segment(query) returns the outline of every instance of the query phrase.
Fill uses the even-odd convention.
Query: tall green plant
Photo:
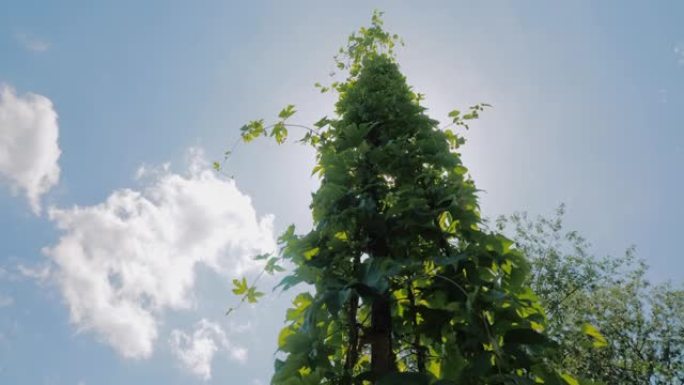
[[[400,71],[393,52],[399,38],[384,31],[379,13],[374,13],[371,26],[352,34],[336,58],[338,69],[348,75],[344,80],[320,87],[322,92],[337,91],[336,117],[320,119],[301,140],[316,149],[317,163],[313,171],[322,181],[312,200],[313,230],[298,236],[292,226],[279,238],[280,253],[268,259],[267,270],[272,271],[288,260],[295,268],[280,284],[285,290],[303,282],[315,289],[298,295],[286,315],[287,324],[281,331],[277,345],[283,354],[276,362],[273,385],[353,384],[578,384],[572,377],[545,363],[544,357],[554,345],[544,334],[545,313],[526,282],[530,265],[506,237],[483,229],[474,185],[462,163],[458,152],[465,139],[427,116],[419,94],[413,91]],[[242,138],[247,142],[261,136],[272,136],[281,144],[288,135],[288,119],[296,111],[289,105],[279,114],[280,120],[267,127],[262,119],[243,126]],[[488,105],[479,103],[466,113],[450,112],[451,125],[464,126]],[[250,302],[260,294],[245,281],[236,280],[235,292]]]

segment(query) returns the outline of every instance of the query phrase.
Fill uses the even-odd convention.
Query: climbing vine
[[[321,91],[338,93],[334,118],[323,117],[310,128],[302,125],[305,133],[300,141],[315,149],[317,162],[312,172],[322,181],[312,200],[313,229],[305,234],[296,234],[292,225],[280,237],[278,255],[258,257],[265,260],[267,273],[282,271],[285,260],[295,267],[278,285],[286,290],[304,282],[314,290],[296,295],[277,342],[283,358],[276,359],[273,385],[354,384],[580,384],[577,379],[548,363],[545,358],[555,353],[554,343],[544,335],[545,314],[537,298],[526,284],[530,268],[523,254],[505,237],[482,226],[475,186],[461,160],[459,150],[466,140],[450,127],[467,127],[489,104],[477,104],[464,113],[456,110],[449,113],[450,126],[440,128],[420,103],[423,97],[407,85],[394,56],[394,48],[403,43],[398,36],[384,31],[380,12],[375,12],[370,25],[353,34],[335,58],[336,68],[347,77],[327,85],[317,84]],[[240,129],[245,143],[260,137],[272,137],[280,144],[288,138],[289,119],[295,114],[295,106],[286,106],[272,125],[256,119]],[[243,279],[236,279],[234,292],[242,297],[242,301],[255,302],[262,293]]]

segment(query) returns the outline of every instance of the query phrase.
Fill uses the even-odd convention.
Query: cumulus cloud
[[[6,181],[15,194],[21,191],[26,195],[32,209],[37,215],[40,211],[40,197],[58,183],[60,172],[58,162],[61,152],[58,145],[58,132],[57,115],[50,100],[43,96],[30,93],[23,95],[17,95],[14,89],[5,85],[0,85],[0,179]]]
[[[69,308],[71,320],[81,330],[92,331],[127,358],[145,358],[151,355],[164,311],[187,309],[192,306],[196,266],[203,265],[220,274],[228,276],[242,273],[254,267],[252,256],[275,250],[272,215],[258,218],[248,196],[240,192],[233,181],[222,178],[212,171],[199,152],[194,150],[189,170],[186,174],[171,173],[168,168],[142,173],[147,180],[142,189],[122,189],[115,191],[102,203],[90,206],[50,210],[49,216],[63,233],[55,245],[44,249],[44,253],[53,261],[52,277],[57,283]]]
[[[217,324],[202,318],[196,325],[192,334],[176,329],[171,332],[169,342],[172,354],[178,358],[182,366],[200,378],[207,380],[211,378],[211,364],[215,354],[221,350],[227,351],[232,359],[242,363],[246,361],[247,357],[247,353],[246,349],[232,345],[229,341],[224,330]]]

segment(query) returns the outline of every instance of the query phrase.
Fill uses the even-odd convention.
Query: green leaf
[[[257,291],[255,287],[251,287],[247,290],[246,297],[248,302],[251,303],[255,303],[259,300],[257,299],[261,297],[265,294],[264,293]]]
[[[465,175],[467,172],[469,170],[465,167],[461,165],[459,165],[454,168],[454,172],[458,175]]]
[[[244,276],[241,280],[237,279],[233,279],[232,283],[233,283],[234,287],[232,291],[233,291],[233,293],[237,295],[241,295],[246,293],[248,289],[248,285],[245,277]]]
[[[296,296],[293,301],[293,307],[288,309],[286,315],[286,319],[289,321],[300,321],[303,317],[305,311],[312,305],[313,299],[310,294],[305,292],[306,293],[301,293]]]
[[[447,211],[443,211],[439,217],[439,225],[441,230],[443,231],[447,231],[449,224],[452,218],[451,213]]]
[[[260,136],[265,134],[264,122],[262,118],[261,120],[257,120],[251,121],[247,124],[241,127],[241,135],[244,142],[248,143]]]
[[[220,171],[221,167],[220,163],[216,161],[215,160],[212,164],[213,169],[216,171]]]
[[[324,86],[318,82],[317,81],[314,85],[314,87],[319,89],[321,93],[324,93],[328,91],[329,89],[329,87]]]
[[[282,287],[282,290],[287,290],[290,288],[295,286],[300,283],[304,282],[303,278],[299,275],[293,274],[295,275],[289,275],[285,277],[275,286],[273,290],[278,289],[276,288]]]
[[[445,211],[440,214],[438,220],[439,226],[441,230],[447,233],[451,234],[455,234],[457,225],[458,225],[458,221],[454,221],[452,216],[449,211]]]
[[[336,316],[342,307],[342,306],[347,300],[349,296],[350,291],[347,289],[340,290],[336,289],[331,289],[324,293],[323,294],[324,302],[326,305],[327,309],[332,316]]]
[[[320,129],[321,128],[325,127],[325,126],[330,124],[332,122],[326,117],[328,116],[325,116],[315,123],[314,122],[314,126]]]
[[[311,176],[318,174],[322,174],[324,169],[323,170],[323,166],[319,164],[317,164],[312,170]]]
[[[428,361],[426,368],[427,372],[431,374],[436,378],[440,378],[441,376],[441,372],[442,366],[440,365],[440,361],[435,359],[433,359]]]
[[[448,142],[451,149],[455,149],[459,147],[462,143],[462,140],[451,130],[447,129],[443,130]]]
[[[593,339],[593,346],[596,348],[601,348],[607,346],[607,342],[605,338],[596,327],[589,323],[584,323],[582,326],[582,332],[589,336]]]
[[[363,263],[361,269],[360,285],[356,288],[363,290],[360,294],[364,295],[369,294],[373,295],[385,292],[388,288],[389,285],[388,278],[394,276],[401,268],[400,264],[390,259],[382,258],[370,258]],[[369,293],[364,292],[369,290]]]
[[[278,240],[278,243],[282,244],[286,244],[293,241],[297,239],[296,235],[294,234],[295,228],[296,227],[292,224],[287,227],[287,229],[279,236]]]
[[[566,383],[568,385],[580,385],[579,381],[572,376],[566,373],[561,373],[560,376]]]
[[[296,331],[291,327],[289,326],[282,329],[278,337],[278,347],[280,351],[291,353],[301,353],[309,350],[310,346],[311,338],[304,333]]]
[[[282,144],[286,139],[287,137],[288,131],[284,123],[282,121],[275,124],[271,132],[271,136],[274,136],[278,144]]]
[[[295,107],[296,106],[289,104],[291,105],[288,105],[280,111],[278,115],[279,117],[280,118],[284,120],[289,118],[290,117],[296,112]]]
[[[314,257],[319,254],[320,250],[320,248],[319,247],[315,247],[305,252],[304,253],[303,255],[306,260],[310,260]]]
[[[289,326],[282,328],[278,336],[278,348],[282,350],[284,347],[288,338],[296,332]]]
[[[272,274],[276,272],[281,272],[285,271],[285,269],[279,265],[277,263],[279,259],[280,258],[274,257],[273,257],[268,260],[266,265],[264,269],[268,274]]]

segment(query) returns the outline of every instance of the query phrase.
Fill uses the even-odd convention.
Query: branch
[[[425,362],[425,352],[424,348],[420,344],[420,335],[418,331],[418,313],[415,302],[415,297],[413,293],[412,285],[412,281],[409,279],[407,282],[407,288],[408,298],[410,302],[410,306],[412,313],[412,321],[414,332],[413,340],[412,344],[415,351],[416,356],[417,368],[419,372],[423,373],[426,371]]]

